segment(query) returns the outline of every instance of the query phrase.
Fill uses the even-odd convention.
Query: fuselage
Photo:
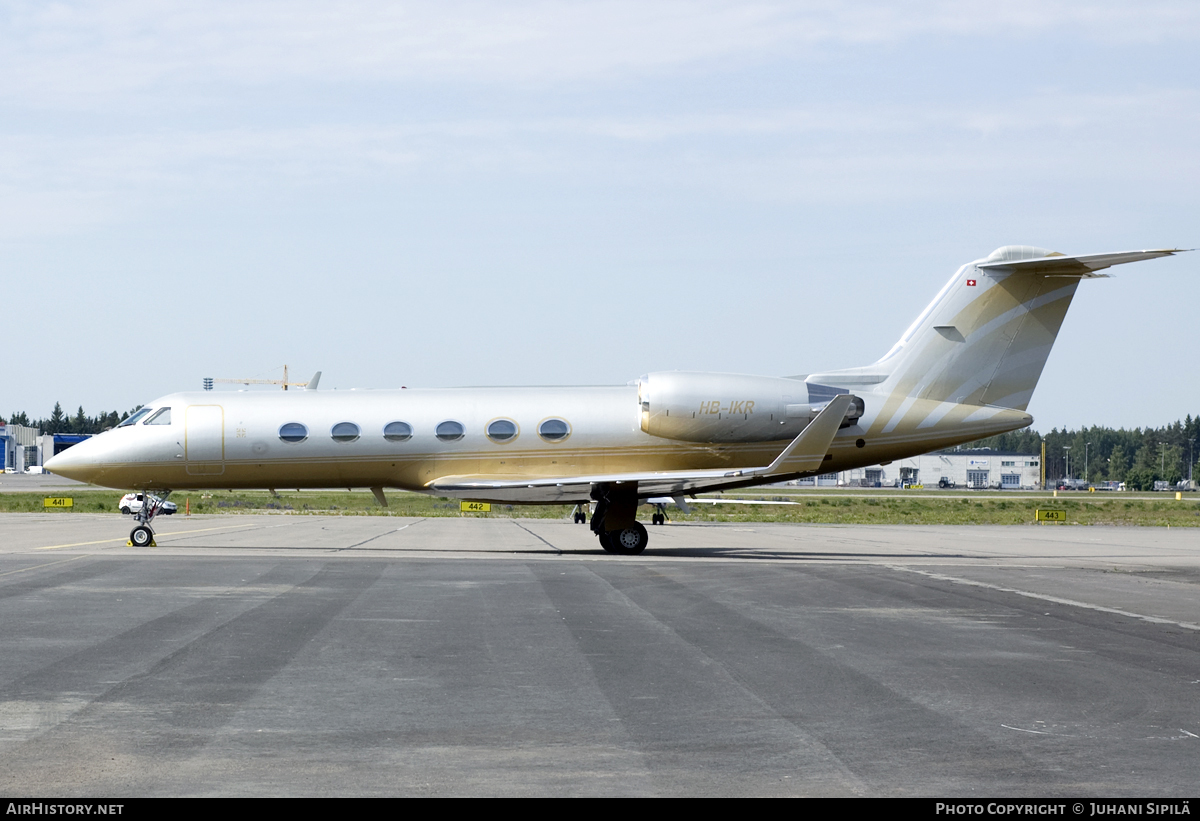
[[[148,489],[374,487],[426,491],[431,483],[449,476],[487,476],[501,480],[647,472],[750,468],[769,464],[809,421],[780,415],[776,434],[760,434],[759,441],[725,442],[680,441],[644,432],[637,386],[632,386],[176,393],[151,401],[138,419],[88,440],[55,457],[46,466],[55,473],[108,487]],[[929,414],[909,413],[911,423],[891,423],[885,432],[875,418],[883,398],[864,392],[865,414],[836,435],[821,473],[838,471],[912,455],[1029,424],[1028,414],[1007,409],[969,408],[972,419],[956,418],[920,428]],[[756,413],[770,413],[768,402],[735,404],[732,399],[722,406],[742,423]],[[768,383],[790,383],[803,392],[803,382],[753,376]],[[707,408],[721,410],[719,394]]]

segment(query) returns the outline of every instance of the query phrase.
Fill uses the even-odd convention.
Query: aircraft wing
[[[1008,260],[977,264],[978,269],[1011,272],[1035,273],[1050,276],[1074,276],[1086,278],[1108,276],[1095,272],[1115,265],[1173,255],[1188,249],[1159,249],[1151,250],[1071,256],[1058,255],[1022,260]]]
[[[555,477],[505,478],[482,475],[462,475],[441,477],[425,485],[429,492],[459,498],[483,501],[524,503],[576,503],[590,500],[592,488],[597,485],[636,483],[639,498],[680,495],[761,484],[780,480],[791,475],[816,471],[820,466],[854,398],[852,394],[841,394],[834,397],[818,415],[780,454],[770,465],[759,468],[647,472]]]

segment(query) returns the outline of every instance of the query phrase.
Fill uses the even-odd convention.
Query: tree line
[[[995,450],[1040,454],[1043,438],[1046,444],[1045,459],[1046,476],[1049,483],[1064,478],[1080,478],[1094,484],[1106,481],[1125,482],[1130,489],[1151,490],[1155,481],[1177,482],[1190,476],[1200,479],[1200,466],[1196,457],[1200,452],[1200,417],[1186,419],[1158,428],[1115,429],[1098,426],[1077,429],[1054,429],[1044,435],[1031,428],[998,435],[967,444],[961,448],[989,447]]]
[[[40,429],[43,434],[96,434],[115,426],[130,416],[140,407],[124,412],[112,411],[94,416],[88,416],[81,405],[74,416],[67,416],[57,401],[51,415],[43,419],[32,419],[24,412],[12,413],[7,420],[0,416],[0,424],[10,424],[21,425]]]

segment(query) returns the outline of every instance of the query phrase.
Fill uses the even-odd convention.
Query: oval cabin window
[[[279,431],[279,437],[282,441],[292,443],[297,443],[305,441],[308,435],[307,427],[300,423],[293,422],[284,424]]]
[[[401,442],[406,441],[412,437],[413,433],[413,429],[408,423],[400,421],[394,421],[385,426],[384,431],[384,436],[385,440],[393,442]]]
[[[495,442],[500,443],[511,441],[518,435],[518,426],[514,421],[507,419],[499,419],[491,422],[488,426],[486,432],[488,438]]]
[[[557,442],[565,439],[571,434],[571,427],[565,420],[557,418],[552,418],[544,421],[539,425],[538,430],[539,435],[545,440],[551,442]]]
[[[463,438],[465,433],[465,429],[463,425],[456,421],[445,421],[437,425],[436,431],[436,435],[439,440],[447,442],[456,441]]]
[[[360,430],[359,426],[351,422],[341,422],[334,425],[331,431],[331,435],[334,441],[341,442],[352,442],[358,439],[360,435]]]

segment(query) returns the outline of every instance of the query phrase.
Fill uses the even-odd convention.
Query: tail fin
[[[861,389],[870,386],[893,397],[1026,410],[1080,279],[1107,275],[1095,273],[1112,265],[1172,255],[1182,249],[1169,249],[1068,257],[1045,249],[1022,246],[1004,246],[983,259],[962,266],[883,359],[867,367],[807,376],[807,382]]]

